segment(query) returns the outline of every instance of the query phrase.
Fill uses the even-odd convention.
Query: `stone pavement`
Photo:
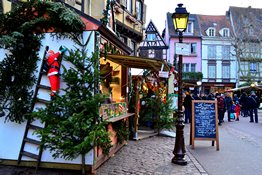
[[[186,155],[186,159],[188,163],[186,166],[177,165],[170,162],[173,157],[173,153],[172,152],[174,147],[175,139],[170,137],[160,136],[155,136],[149,138],[137,141],[128,141],[128,144],[125,146],[98,169],[96,173],[98,175],[207,175],[207,173],[194,157],[187,151]]]
[[[173,157],[173,150],[175,142],[175,138],[168,137],[164,136],[154,136],[146,139],[135,141],[129,140],[128,143],[98,169],[96,173],[98,175],[207,175],[207,173],[188,150],[186,154],[186,159],[188,163],[186,166],[177,165],[170,162]],[[31,168],[8,166],[0,165],[0,175],[76,175],[81,174],[80,171],[57,170],[51,169],[40,169],[35,173],[35,168]]]

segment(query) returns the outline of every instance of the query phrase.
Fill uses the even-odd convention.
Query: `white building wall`
[[[202,42],[202,64],[203,82],[208,82],[208,60],[209,62],[208,55],[208,47],[211,46],[216,46],[216,82],[222,82],[222,60],[223,62],[222,55],[222,48],[224,45],[228,45],[231,46],[230,49],[230,81],[231,83],[235,83],[238,76],[237,75],[237,69],[238,71],[236,59],[233,52],[234,52],[234,49],[232,45],[230,40],[225,40],[213,38],[207,38],[203,37]]]
[[[5,118],[1,116],[0,121],[0,159],[14,160],[18,160],[19,153],[21,146],[23,137],[25,132],[26,122],[19,124],[12,122],[5,122]],[[47,33],[42,41],[42,45],[38,54],[39,58],[43,59],[43,57],[46,45],[48,45],[50,50],[58,51],[61,45],[65,46],[69,49],[73,49],[74,50],[78,47],[72,40],[68,39],[60,39],[52,38],[50,33]],[[41,162],[51,162],[60,163],[77,164],[81,164],[81,158],[80,156],[73,160],[66,160],[61,158],[53,159],[52,154],[49,150],[44,150],[42,156]],[[88,55],[91,56],[93,52],[95,52],[95,31],[85,31],[83,34],[83,43],[85,43],[90,33],[92,35],[91,39],[87,48]],[[87,165],[94,165],[94,150],[92,150],[85,156]],[[28,152],[36,152],[37,154],[38,149],[32,145],[28,144],[25,146],[25,150],[31,150]],[[46,99],[50,98],[49,93],[51,92],[39,92],[38,94],[44,98],[42,99]],[[0,62],[4,57],[6,52],[2,48],[0,51]],[[62,64],[68,67],[72,66],[71,63],[66,62],[62,60]],[[29,131],[30,135],[30,138],[38,139],[36,135]],[[37,120],[33,123],[38,126],[43,125],[40,121]],[[43,84],[49,85],[48,79],[43,79]],[[22,160],[30,160],[35,161],[34,159],[26,158],[24,156]],[[65,87],[65,83],[61,80],[61,88]],[[38,63],[38,70],[40,68],[41,59]],[[63,70],[61,67],[61,73],[63,73],[62,70]],[[37,73],[36,71],[36,77],[38,77]],[[42,107],[41,105],[37,107]]]

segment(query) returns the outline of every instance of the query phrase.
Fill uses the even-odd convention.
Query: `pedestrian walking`
[[[255,92],[251,92],[251,94],[248,98],[249,110],[250,118],[250,122],[254,122],[254,121],[253,112],[255,116],[255,123],[258,123],[258,108],[260,104],[260,100],[259,99],[256,95]]]
[[[233,102],[232,98],[231,98],[229,93],[227,91],[225,98],[225,108],[227,112],[228,118],[228,122],[231,122],[230,116],[233,103]]]
[[[185,123],[191,123],[192,115],[192,101],[193,99],[190,93],[191,92],[186,92],[186,96],[185,96],[183,104],[185,109],[184,114],[185,112]]]
[[[225,105],[224,97],[220,95],[222,94],[219,93],[215,96],[217,97],[218,111],[218,120],[219,120],[218,124],[221,125],[224,119]]]
[[[243,115],[243,117],[248,117],[248,108],[247,99],[248,97],[246,92],[243,92],[242,95],[241,95],[239,100],[241,108],[241,111]]]

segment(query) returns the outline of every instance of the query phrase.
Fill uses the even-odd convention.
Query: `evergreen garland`
[[[6,14],[0,14],[0,47],[9,51],[4,58],[0,58],[1,62],[0,63],[0,117],[5,116],[6,121],[10,121],[20,123],[27,119],[27,113],[30,113],[32,109],[32,96],[33,92],[32,87],[36,80],[34,73],[37,67],[36,63],[38,59],[37,53],[41,45],[41,40],[43,37],[43,33],[52,30],[57,37],[73,37],[83,31],[84,25],[80,17],[60,3],[58,3],[47,1],[38,1],[34,0],[17,5],[13,10],[13,11]]]
[[[67,159],[73,159],[80,155],[84,156],[95,146],[102,148],[104,154],[108,154],[111,147],[111,141],[108,132],[106,128],[107,124],[99,119],[99,108],[104,99],[100,94],[94,94],[96,87],[94,86],[97,78],[96,77],[98,69],[95,66],[99,59],[96,53],[90,58],[87,55],[85,47],[81,50],[77,50],[75,51],[71,50],[68,56],[64,56],[63,59],[75,65],[67,70],[64,66],[64,73],[62,74],[63,80],[67,85],[67,88],[62,90],[66,93],[61,96],[56,96],[46,108],[33,113],[33,116],[38,118],[47,124],[47,127],[37,132],[41,137],[44,148],[49,148],[53,153],[53,158],[61,157]]]

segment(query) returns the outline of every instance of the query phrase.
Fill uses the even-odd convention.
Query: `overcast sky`
[[[165,24],[166,17],[166,13],[168,12],[173,13],[178,3],[183,3],[189,13],[194,14],[215,15],[225,15],[226,12],[229,8],[229,6],[246,7],[250,6],[253,8],[262,8],[262,0],[178,0],[145,0],[145,4],[147,5],[146,28],[148,24],[151,19],[155,25],[160,33],[161,34]]]

